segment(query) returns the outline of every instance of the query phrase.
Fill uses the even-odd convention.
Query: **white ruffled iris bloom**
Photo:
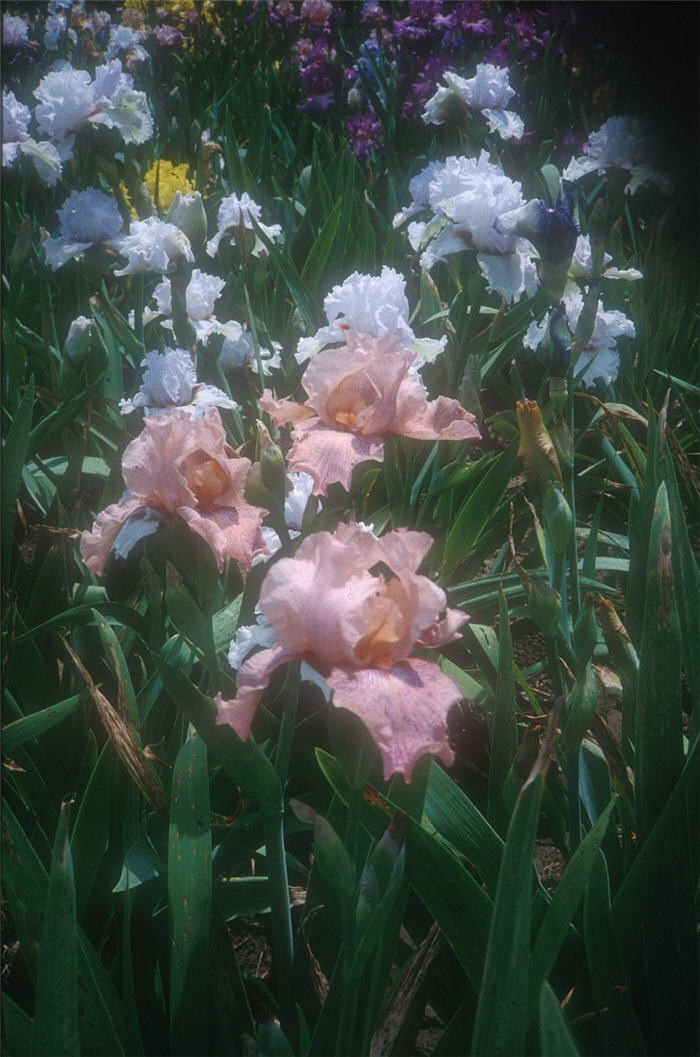
[[[529,241],[497,231],[494,224],[498,217],[525,204],[520,184],[508,178],[500,167],[490,161],[486,151],[482,151],[478,159],[451,156],[440,166],[432,165],[419,176],[423,178],[427,172],[427,195],[421,178],[417,186],[433,215],[428,221],[414,221],[408,225],[408,239],[415,251],[421,251],[420,265],[427,270],[450,255],[468,250],[474,251],[489,291],[500,293],[507,303],[515,302],[525,293],[532,296],[539,282]],[[423,203],[414,201],[413,205],[395,216],[394,223],[396,227],[419,208],[424,208]]]
[[[206,249],[208,255],[212,257],[216,255],[222,237],[229,237],[235,243],[241,228],[254,232],[253,219],[266,236],[273,241],[281,236],[281,225],[266,225],[262,223],[262,208],[245,192],[240,196],[234,193],[220,201],[217,218],[218,230],[212,239],[207,242]],[[252,253],[256,256],[266,253],[265,246],[256,234]]]
[[[122,237],[119,246],[119,253],[127,258],[127,263],[124,268],[114,271],[117,276],[136,274],[152,271],[164,274],[180,260],[184,259],[190,263],[194,261],[194,257],[190,242],[186,235],[172,224],[159,220],[153,216],[141,221],[132,221],[128,235]]]
[[[195,368],[190,355],[186,350],[166,347],[163,352],[153,351],[148,352],[140,365],[145,368],[140,389],[131,400],[123,399],[119,402],[121,414],[128,414],[139,408],[143,408],[146,415],[161,414],[175,408],[186,411],[195,418],[202,417],[208,408],[215,406],[231,409],[237,408],[237,404],[218,388],[197,382]]]
[[[524,123],[518,115],[506,109],[515,92],[509,83],[509,70],[489,63],[477,64],[475,77],[466,79],[453,71],[447,71],[443,74],[444,86],[439,86],[435,94],[426,103],[422,118],[426,124],[444,124],[461,105],[470,110],[479,111],[486,118],[490,131],[497,133],[504,140],[521,138],[524,132]]]
[[[412,200],[409,206],[405,207],[394,216],[392,226],[396,229],[400,227],[413,216],[430,208],[430,185],[432,180],[444,170],[444,163],[437,161],[433,161],[409,181],[408,189]]]
[[[30,157],[40,178],[54,186],[62,170],[61,159],[55,146],[48,141],[37,141],[31,137],[28,130],[31,119],[31,111],[27,106],[18,101],[13,92],[3,88],[2,105],[2,163],[3,167],[10,167],[22,154]]]
[[[87,249],[95,245],[119,246],[117,236],[124,224],[115,199],[95,188],[82,191],[73,191],[58,211],[60,226],[60,237],[46,239],[43,244],[46,261],[51,270],[56,270],[72,259],[81,259]]]
[[[576,181],[590,172],[616,169],[628,172],[630,176],[624,193],[633,194],[642,186],[648,183],[654,184],[665,194],[672,194],[673,182],[669,175],[656,168],[657,145],[646,122],[642,119],[628,116],[615,116],[608,119],[598,131],[591,133],[583,148],[583,155],[570,161],[563,173],[564,180]]]
[[[228,662],[232,669],[236,671],[240,668],[244,660],[256,648],[270,648],[278,643],[277,634],[260,611],[256,609],[256,623],[252,625],[245,625],[238,628],[235,636],[230,645],[228,653]]]
[[[415,352],[425,361],[432,362],[444,349],[447,339],[417,339],[409,324],[409,306],[405,291],[406,283],[400,273],[385,265],[378,277],[353,272],[341,285],[335,285],[324,300],[324,308],[329,325],[320,329],[315,335],[299,340],[296,356],[299,363],[304,362],[329,344],[344,343],[349,330],[377,337],[387,334],[394,334],[403,346]]]
[[[111,28],[108,45],[105,55],[106,59],[110,60],[118,56],[120,52],[129,54],[138,61],[144,61],[149,59],[148,53],[142,45],[139,32],[127,26],[118,25]]]
[[[29,43],[29,27],[27,22],[20,16],[3,13],[2,18],[2,46],[8,48],[20,48]]]
[[[620,356],[616,341],[620,337],[634,338],[636,334],[634,323],[619,310],[606,310],[599,302],[592,336],[574,364],[574,377],[581,375],[580,384],[589,387],[601,382],[606,386],[615,381],[619,372]],[[570,331],[574,334],[583,306],[583,295],[579,291],[564,294],[563,302]],[[536,350],[545,335],[547,324],[546,318],[542,323],[532,322],[523,339],[525,347]]]
[[[40,82],[34,93],[38,103],[34,110],[39,130],[56,142],[60,156],[64,161],[72,156],[76,135],[85,125],[101,125],[117,131],[126,144],[142,144],[153,136],[154,127],[145,92],[133,90],[133,77],[122,72],[121,62],[116,59],[96,68],[94,82],[87,71],[74,69],[68,62],[59,62]]]

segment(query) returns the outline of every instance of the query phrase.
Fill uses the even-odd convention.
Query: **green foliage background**
[[[156,114],[157,136],[139,151],[110,152],[107,140],[80,154],[60,187],[44,189],[24,171],[3,171],[3,782],[4,1050],[5,1054],[413,1054],[426,1007],[435,1013],[431,1053],[446,1054],[676,1054],[696,1052],[697,961],[696,936],[700,588],[697,571],[699,402],[696,254],[686,200],[626,196],[613,181],[588,182],[578,201],[583,232],[598,201],[604,204],[607,249],[617,264],[641,268],[644,281],[606,287],[606,307],[622,308],[634,318],[638,338],[623,347],[619,380],[607,393],[577,390],[569,401],[571,452],[565,479],[576,512],[563,570],[518,478],[516,401],[538,398],[554,429],[541,360],[521,347],[523,334],[542,306],[536,299],[506,309],[486,293],[470,254],[425,274],[390,218],[408,200],[408,182],[429,160],[459,149],[449,130],[396,119],[395,85],[384,83],[385,155],[360,163],[348,149],[340,117],[322,121],[298,111],[301,96],[286,37],[249,4],[218,4],[225,45],[203,33],[195,48],[155,61],[147,89]],[[406,275],[414,327],[426,336],[449,335],[448,349],[426,377],[430,391],[471,400],[485,427],[478,447],[392,439],[384,467],[362,466],[350,495],[338,486],[304,524],[305,535],[353,516],[383,528],[422,528],[436,538],[426,569],[472,619],[441,662],[466,695],[453,723],[454,769],[424,758],[412,784],[382,782],[375,747],[355,717],[329,710],[293,664],[272,683],[248,744],[214,723],[211,694],[234,688],[224,655],[238,626],[251,622],[263,571],[243,577],[232,561],[221,578],[203,541],[173,524],[97,581],[80,560],[76,537],[122,490],[120,457],[139,427],[118,413],[118,399],[136,387],[144,337],[127,323],[135,289],[110,281],[95,289],[87,266],[48,274],[38,249],[69,189],[93,185],[133,190],[154,160],[187,161],[205,190],[206,166],[198,146],[207,128],[225,163],[206,200],[211,232],[220,198],[247,190],[286,233],[266,259],[222,257],[227,284],[222,312],[246,322],[260,343],[281,342],[285,367],[278,396],[297,391],[296,341],[323,323],[323,296],[354,270],[376,273],[386,263]],[[501,156],[529,196],[551,199],[554,136],[574,123],[597,128],[589,87],[610,72],[585,59],[563,64],[553,56],[517,76],[537,137],[517,156],[504,144]],[[203,378],[230,389],[241,411],[223,414],[233,442],[255,457],[259,377],[223,377],[213,358],[201,357]],[[79,312],[93,317],[100,333],[95,356],[76,366],[62,352],[68,324]],[[627,631],[612,630],[592,597],[611,600]],[[542,847],[555,856],[556,882],[542,872]],[[353,48],[360,25],[348,14],[346,47]],[[20,70],[25,96],[42,71]],[[550,619],[555,588],[564,604]]]

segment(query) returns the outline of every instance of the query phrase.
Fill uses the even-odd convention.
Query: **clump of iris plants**
[[[699,532],[697,253],[673,137],[595,33],[601,7],[417,0],[401,2],[146,0],[42,0],[3,8],[2,472],[3,676],[3,1046],[8,1054],[566,1054],[695,1052],[696,936],[700,579],[693,543]],[[690,29],[691,7],[679,5],[664,25]]]

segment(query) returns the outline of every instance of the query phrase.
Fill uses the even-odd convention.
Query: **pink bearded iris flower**
[[[383,461],[384,437],[395,434],[426,440],[460,440],[480,438],[475,418],[455,400],[441,396],[430,402],[422,382],[410,374],[416,355],[401,346],[397,338],[389,334],[376,338],[348,330],[345,347],[321,351],[310,362],[303,376],[303,385],[309,397],[304,404],[274,399],[267,389],[258,403],[277,423],[294,422],[293,444],[288,457],[289,470],[307,472],[314,478],[314,494],[325,494],[330,483],[339,482],[349,491],[354,465],[366,460]]]
[[[293,558],[282,558],[269,570],[262,586],[258,607],[276,635],[278,643],[247,658],[239,669],[236,698],[228,700],[216,695],[217,724],[230,724],[241,739],[247,739],[255,710],[274,670],[289,660],[301,658],[323,674],[333,692],[333,705],[353,711],[366,724],[382,755],[385,779],[398,772],[410,782],[417,759],[431,752],[450,765],[454,757],[448,742],[446,720],[448,710],[463,697],[454,682],[432,661],[409,657],[414,647],[437,647],[459,638],[458,629],[469,618],[459,610],[445,609],[446,593],[417,570],[433,541],[428,534],[400,529],[379,538],[356,524],[340,525],[334,535],[323,531],[304,539]]]
[[[207,542],[215,556],[220,571],[226,558],[234,558],[247,570],[256,555],[267,551],[261,530],[261,522],[266,511],[244,501],[244,491],[251,460],[238,456],[226,442],[224,428],[218,411],[210,408],[201,418],[195,419],[185,412],[177,410],[145,419],[143,432],[126,447],[121,468],[128,492],[119,502],[108,507],[97,516],[92,531],[83,532],[80,547],[82,556],[90,570],[101,576],[110,552],[126,522],[151,517],[153,513],[180,517]]]

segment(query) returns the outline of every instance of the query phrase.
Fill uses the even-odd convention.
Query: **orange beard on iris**
[[[396,578],[387,581],[380,572],[377,577],[379,584],[378,590],[369,604],[369,619],[372,630],[360,639],[354,650],[354,662],[361,667],[371,667],[390,668],[395,664],[397,657],[397,647],[405,637],[410,627],[409,602],[406,591],[400,579]]]
[[[187,457],[180,469],[188,488],[194,496],[198,504],[204,508],[212,507],[218,499],[222,496],[229,486],[229,477],[218,461],[208,457],[205,452],[197,451]]]
[[[325,410],[327,414],[341,430],[352,431],[356,429],[358,416],[369,406],[375,402],[380,394],[376,388],[366,376],[364,372],[359,372],[346,378],[339,384],[328,397]]]

